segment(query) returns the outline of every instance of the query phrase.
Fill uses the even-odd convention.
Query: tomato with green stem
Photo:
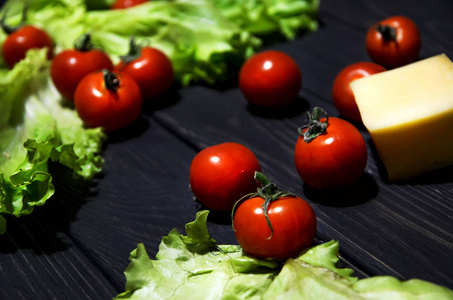
[[[121,57],[121,61],[115,68],[115,70],[125,73],[133,77],[138,84],[141,90],[142,96],[145,101],[160,96],[168,90],[174,84],[174,76],[172,63],[166,54],[159,50],[159,49],[148,46],[142,46],[136,43],[135,38],[131,36],[129,53]]]
[[[297,170],[302,180],[307,184],[319,190],[332,190],[346,187],[354,183],[364,172],[367,162],[367,151],[366,144],[361,134],[355,126],[345,120],[333,117],[329,117],[325,111],[318,107],[314,107],[312,114],[307,113],[308,124],[299,128],[299,137],[297,141],[294,154],[295,164]]]
[[[136,82],[129,75],[104,69],[87,75],[81,80],[76,89],[74,96],[74,101],[75,107],[80,117],[84,122],[87,127],[104,127],[106,132],[112,132],[126,127],[135,121],[140,113],[142,105],[142,100],[139,88]]]
[[[406,16],[397,15],[387,18],[372,25],[369,29],[366,35],[366,48],[369,55],[373,61],[388,68],[393,68],[402,66],[417,61],[421,46],[421,37],[419,29],[416,23]]]
[[[251,150],[244,146],[237,143],[229,142],[215,145],[206,148],[200,151],[194,158],[191,163],[189,176],[191,189],[196,199],[202,204],[208,208],[217,211],[229,211],[240,198],[247,194],[256,190],[257,183],[254,177],[255,171],[262,171],[257,158]]]
[[[50,69],[50,75],[55,86],[63,97],[69,100],[73,100],[74,94],[78,84],[84,76],[93,72],[104,69],[112,70],[114,67],[112,62],[108,55],[104,52],[95,48],[92,43],[90,34],[83,34],[74,44],[74,49],[68,49],[59,53],[53,58]]]
[[[362,121],[359,109],[355,100],[355,97],[350,86],[351,82],[360,78],[367,77],[374,74],[386,71],[386,68],[376,63],[363,61],[364,62],[357,62],[345,67],[337,74],[332,87],[332,96],[334,104],[342,116],[350,120],[361,123]]]
[[[50,59],[53,57],[54,44],[52,39],[48,33],[45,30],[33,25],[25,25],[26,15],[26,7],[25,7],[22,14],[22,18],[20,24],[14,27],[5,24],[6,14],[6,10],[1,20],[0,25],[7,36],[2,46],[2,55],[7,66],[11,69],[20,61],[24,59],[29,49],[38,49],[47,48],[47,58]]]
[[[287,105],[296,99],[301,88],[302,84],[302,76],[299,67],[292,57],[280,51],[272,50],[258,53],[249,58],[242,66],[239,73],[239,87],[245,98],[250,104],[263,107],[282,107]]]
[[[268,258],[284,260],[297,257],[302,251],[310,246],[315,236],[317,227],[317,222],[315,213],[311,206],[303,199],[291,193],[286,192],[280,189],[276,186],[262,173],[256,172],[255,177],[261,185],[256,192],[248,195],[238,202],[232,214],[233,224],[236,239],[243,250],[250,255],[259,258]]]

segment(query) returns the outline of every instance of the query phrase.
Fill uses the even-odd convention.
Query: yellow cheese
[[[443,167],[453,164],[453,63],[444,53],[405,66],[366,77],[353,81],[351,85],[363,122],[369,132],[385,166],[390,180],[399,180],[406,179]]]

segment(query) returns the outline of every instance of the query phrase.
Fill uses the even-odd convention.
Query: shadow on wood
[[[49,163],[49,170],[52,175],[55,193],[43,206],[35,208],[32,214],[18,218],[10,215],[5,216],[7,223],[6,233],[0,237],[0,253],[14,253],[19,249],[30,249],[36,254],[49,254],[60,251],[64,251],[70,247],[67,243],[68,239],[66,235],[69,231],[70,223],[77,219],[77,214],[81,207],[85,204],[88,197],[96,194],[95,183],[102,175],[91,182],[87,181],[75,180],[72,176],[72,170],[56,163]]]
[[[309,200],[328,206],[339,207],[356,206],[367,202],[375,198],[378,192],[378,186],[372,177],[365,172],[357,181],[350,186],[341,189],[325,191],[318,190],[304,183],[304,190],[305,194]]]
[[[268,119],[277,119],[288,118],[298,116],[308,110],[309,106],[308,101],[301,97],[298,97],[288,105],[283,107],[273,108],[262,107],[250,104],[246,107],[251,114]]]

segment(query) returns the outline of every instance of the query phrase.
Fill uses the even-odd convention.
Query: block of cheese
[[[411,178],[433,170],[453,164],[453,63],[444,53],[405,66],[366,77],[353,81],[351,85],[363,122],[369,132],[388,173],[389,179],[394,181]]]

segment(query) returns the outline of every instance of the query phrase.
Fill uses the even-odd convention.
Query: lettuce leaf
[[[197,212],[196,220],[186,225],[187,236],[181,235],[174,229],[162,240],[155,260],[150,259],[142,242],[130,255],[130,263],[125,271],[126,281],[125,291],[114,299],[270,299],[404,299],[453,299],[453,291],[441,286],[417,279],[402,281],[389,276],[379,276],[358,280],[351,269],[337,267],[339,246],[338,241],[332,241],[312,247],[304,251],[295,259],[289,259],[285,262],[256,259],[244,253],[238,245],[220,245],[210,237],[206,223],[208,211]]]
[[[241,28],[255,35],[260,37],[274,33],[278,33],[289,40],[293,39],[302,32],[309,32],[317,30],[319,25],[317,19],[320,2],[319,0],[306,0],[302,1],[286,0],[249,0],[245,1],[225,0],[214,0],[215,5],[227,18],[235,23]]]
[[[82,33],[90,33],[94,44],[108,53],[114,62],[118,62],[121,56],[128,52],[130,36],[134,36],[138,43],[148,44],[165,52],[172,61],[176,80],[185,85],[194,82],[205,82],[210,84],[227,79],[231,76],[232,70],[236,70],[242,64],[243,60],[255,52],[257,48],[261,46],[261,41],[229,20],[208,0],[199,0],[151,1],[140,6],[121,10],[88,10],[84,0],[52,0],[46,1],[38,0],[29,7],[27,21],[43,28],[51,35],[56,44],[57,53],[63,49],[72,48],[74,42]],[[25,0],[6,2],[7,12],[6,24],[17,24],[20,20],[22,8]]]
[[[294,39],[300,32],[310,32],[316,30],[319,25],[317,19],[318,12],[320,4],[320,0],[212,0],[211,3],[227,18],[244,30],[258,36],[262,36],[274,33],[278,33],[288,39]],[[92,10],[109,9],[116,0],[84,0],[88,10]]]
[[[133,34],[139,43],[149,44],[161,50],[168,55],[172,62],[176,79],[184,85],[194,82],[205,82],[210,84],[228,79],[231,75],[233,69],[237,69],[245,58],[249,56],[261,45],[261,41],[248,32],[241,29],[224,17],[214,6],[210,1],[203,0],[191,1],[178,0],[180,1],[152,1],[136,7],[125,10],[109,11],[91,11],[86,14],[86,27],[92,34],[93,42],[99,45],[104,49],[115,59],[128,52],[129,39]]]
[[[317,19],[318,12],[320,4],[320,0],[212,0],[211,2],[222,14],[241,28],[257,36],[262,36],[274,33],[278,33],[288,39],[294,39],[300,32],[310,32],[316,30],[319,25]],[[88,10],[109,9],[116,0],[84,0]]]
[[[176,80],[185,86],[193,82],[202,82],[210,84],[226,80],[234,76],[244,61],[261,47],[262,41],[258,36],[278,32],[288,39],[293,39],[300,31],[311,31],[317,28],[316,16],[320,0],[265,0],[234,1],[218,0],[214,1],[200,0],[151,1],[136,7],[120,10],[108,10],[112,1],[102,0],[37,0],[30,3],[27,21],[43,28],[51,35],[55,42],[57,52],[72,47],[75,40],[84,33],[91,32],[93,43],[107,52],[114,62],[118,62],[121,56],[128,52],[130,36],[134,36],[139,43],[152,45],[167,54],[173,63]],[[4,6],[8,8],[6,23],[11,24],[19,23],[25,0],[9,1]]]
[[[269,286],[274,275],[274,271],[278,269],[281,264],[274,262],[260,261],[244,256],[240,247],[232,245],[228,246],[218,245],[208,234],[206,223],[207,211],[203,211],[198,213],[195,221],[186,225],[187,236],[180,235],[175,229],[170,232],[168,236],[164,237],[155,260],[150,260],[143,244],[139,244],[136,250],[132,252],[130,257],[131,263],[125,271],[127,280],[125,293],[118,295],[116,299],[183,299],[190,295],[192,299],[222,299],[222,297],[237,297],[232,299],[251,298],[262,296],[262,290],[255,287]]]
[[[86,129],[74,109],[67,107],[58,92],[52,84],[49,75],[49,62],[46,57],[46,49],[28,51],[26,58],[20,62],[11,70],[0,69],[0,108],[1,112],[0,121],[0,233],[4,233],[6,223],[3,216],[9,214],[18,217],[29,214],[33,211],[34,207],[43,205],[54,193],[55,189],[52,183],[52,176],[48,171],[49,161],[57,162],[73,170],[74,178],[90,180],[99,172],[103,164],[103,159],[100,155],[102,144],[106,137],[101,129]]]

